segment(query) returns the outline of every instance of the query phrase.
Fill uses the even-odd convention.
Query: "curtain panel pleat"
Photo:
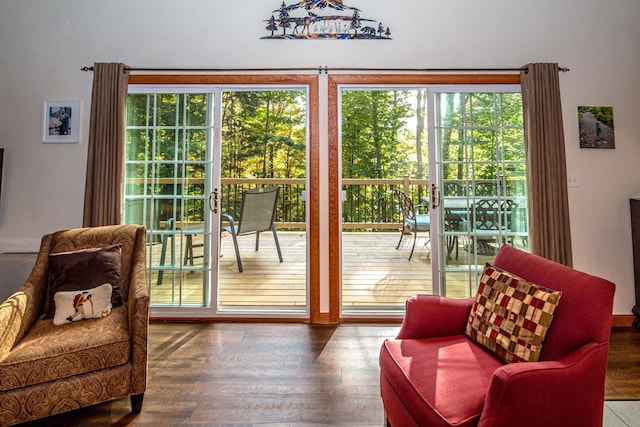
[[[529,244],[530,252],[572,267],[572,254],[567,182],[565,145],[559,82],[559,69],[557,64],[538,63],[528,64],[521,74],[526,152],[527,158],[527,183],[529,211]]]
[[[126,65],[119,63],[95,63],[94,68],[94,73],[89,134],[83,222],[83,227],[121,224],[122,198],[122,187],[124,163],[125,122],[126,118],[126,103],[128,84],[128,75],[125,71]]]

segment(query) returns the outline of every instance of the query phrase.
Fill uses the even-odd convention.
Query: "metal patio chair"
[[[410,197],[403,191],[399,189],[394,189],[393,192],[394,196],[398,202],[400,211],[402,216],[402,225],[400,239],[398,242],[396,249],[399,248],[406,230],[409,230],[414,235],[412,248],[408,259],[411,260],[415,247],[418,232],[426,232],[430,233],[430,214],[420,214],[417,209],[427,205],[419,204],[414,204]],[[425,247],[430,241],[430,234],[426,242]]]
[[[476,237],[476,243],[468,245],[471,252],[476,252],[481,255],[494,255],[499,248],[498,235],[511,231],[512,227],[512,216],[518,204],[512,199],[496,200],[498,199],[478,199],[473,206],[474,214],[473,223],[473,232]],[[507,237],[512,245],[513,243],[513,237]],[[490,244],[494,242],[494,247]]]
[[[232,235],[235,250],[237,263],[239,272],[243,272],[242,263],[237,240],[237,236],[256,233],[255,251],[259,250],[259,237],[261,232],[272,231],[280,262],[282,263],[283,259],[276,231],[275,222],[276,206],[280,187],[265,187],[267,188],[251,189],[244,190],[240,212],[240,216],[237,222],[228,214],[221,214],[229,223],[229,227],[223,227],[223,230],[228,232]]]

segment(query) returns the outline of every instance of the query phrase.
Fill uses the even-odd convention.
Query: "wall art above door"
[[[358,39],[366,39],[391,40],[391,29],[380,20],[368,18],[364,15],[362,10],[348,5],[341,0],[304,0],[288,5],[283,1],[279,8],[273,10],[271,16],[265,20],[268,34],[261,39],[343,39],[347,40]]]

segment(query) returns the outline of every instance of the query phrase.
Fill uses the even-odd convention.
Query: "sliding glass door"
[[[249,76],[227,76],[225,84],[212,83],[168,84],[130,85],[127,117],[124,222],[147,225],[149,285],[153,310],[162,317],[289,317],[336,323],[342,317],[400,317],[407,297],[421,292],[461,297],[473,294],[483,263],[491,261],[500,243],[528,247],[524,144],[519,86],[457,85],[436,86],[433,76],[329,76],[329,141],[326,150],[319,145],[317,77],[280,76],[281,83]],[[278,197],[273,208],[276,232],[269,228],[256,243],[255,234],[233,233],[232,223],[242,223],[245,194],[278,187]],[[321,156],[327,156],[328,255],[320,250],[323,239],[320,202],[324,196]],[[420,221],[420,227],[401,211],[401,192],[411,203]],[[321,283],[323,262],[328,272],[327,291]]]
[[[351,83],[336,86],[338,124],[340,215],[340,317],[381,317],[402,315],[406,298],[418,294],[436,294],[459,298],[472,296],[476,292],[478,278],[486,262],[492,262],[499,245],[507,243],[526,249],[528,244],[527,234],[526,167],[520,87],[511,85],[394,85],[394,75],[384,79],[361,76],[362,84],[357,84],[356,77],[344,78]]]
[[[152,308],[158,312],[171,316],[308,316],[307,254],[306,247],[307,214],[304,196],[306,190],[307,110],[307,87],[206,86],[194,85],[176,87],[130,86],[127,108],[127,130],[124,215],[124,223],[146,224],[148,232],[148,273]],[[262,204],[250,208],[247,193],[266,193],[277,188],[277,197],[270,205],[274,227],[257,234],[252,220],[266,208]]]
[[[341,109],[341,189],[343,193],[342,208],[342,278],[341,309],[343,314],[356,316],[364,314],[384,315],[401,312],[407,297],[417,293],[433,293],[432,280],[430,234],[428,228],[420,228],[416,231],[403,228],[403,215],[399,208],[399,194],[405,194],[421,217],[428,218],[429,183],[428,156],[425,121],[426,89],[417,88],[344,86],[340,89]]]

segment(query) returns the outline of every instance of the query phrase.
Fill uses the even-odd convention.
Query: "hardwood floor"
[[[612,328],[605,395],[608,400],[605,404],[605,409],[603,427],[640,427],[640,331],[632,328]]]
[[[608,364],[607,380],[605,392],[607,399],[624,400],[640,400],[640,331],[631,327],[625,328],[621,327],[612,329],[611,342]],[[638,419],[638,425],[640,425],[640,416]]]
[[[316,326],[304,324],[226,323],[152,323],[150,327],[148,388],[144,400],[142,412],[135,416],[130,414],[130,402],[126,398],[30,423],[26,426],[171,426],[184,425],[207,426],[383,426],[383,413],[379,392],[378,354],[383,339],[397,335],[398,325],[366,325]],[[640,398],[640,331],[629,328],[613,328],[610,361],[607,382],[607,396],[619,395],[628,401],[606,401],[604,427],[640,426],[640,401],[629,401]]]
[[[311,426],[332,425],[355,426],[381,426],[383,415],[379,396],[377,360],[382,338],[396,335],[398,326],[354,326],[327,327],[302,324],[262,324],[218,323],[214,324],[152,323],[150,331],[148,389],[145,395],[142,414],[131,416],[128,398],[31,424],[40,426],[129,425],[135,426],[158,425]]]

